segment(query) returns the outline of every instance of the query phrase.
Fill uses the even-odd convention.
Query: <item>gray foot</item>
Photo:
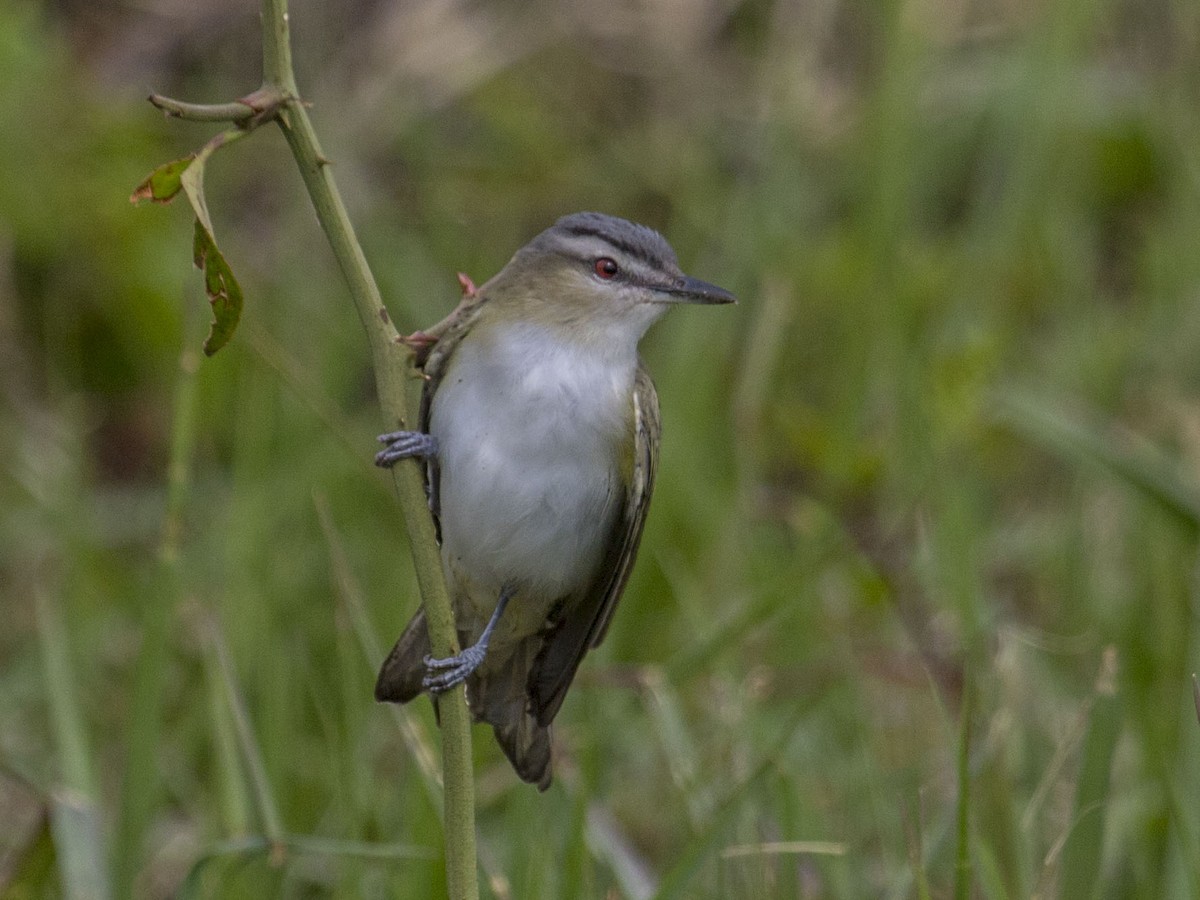
[[[427,655],[424,659],[426,671],[422,684],[425,690],[433,694],[444,692],[465,681],[484,661],[492,634],[513,594],[513,589],[506,587],[501,592],[496,606],[486,626],[476,642],[455,655],[444,659],[437,659]]]
[[[433,436],[422,432],[406,431],[398,431],[378,436],[379,442],[386,444],[385,448],[377,453],[374,460],[377,466],[388,468],[403,459],[417,457],[428,457],[437,454],[437,441]]]
[[[449,690],[466,680],[483,662],[486,655],[486,643],[476,643],[454,656],[442,659],[436,659],[431,656],[425,656],[424,661],[427,670],[422,683],[425,690],[435,694]]]

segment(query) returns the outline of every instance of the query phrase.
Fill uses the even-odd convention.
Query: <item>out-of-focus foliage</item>
[[[588,659],[557,723],[558,782],[546,796],[518,783],[483,729],[476,742],[485,890],[499,897],[787,897],[946,896],[964,876],[974,896],[1174,897],[1200,894],[1200,739],[1189,674],[1198,667],[1195,503],[1200,445],[1200,7],[1191,0],[789,2],[316,4],[291,7],[300,84],[394,317],[406,328],[433,323],[456,302],[458,269],[481,281],[559,213],[598,208],[660,227],[689,271],[738,293],[738,308],[677,311],[642,344],[665,408],[664,458],[640,561],[605,645]],[[208,313],[185,210],[128,205],[129,192],[157,165],[200,148],[216,129],[164,120],[142,101],[151,89],[195,101],[228,101],[258,86],[258,18],[253,3],[115,5],[16,1],[0,6],[0,697],[0,884],[21,897],[94,889],[154,896],[436,896],[442,891],[437,798],[419,761],[436,739],[427,702],[400,719],[370,701],[374,661],[414,609],[415,588],[387,480],[369,466],[378,420],[363,337],[279,134],[266,128],[211,159],[205,181],[215,234],[246,295],[242,326],[221,355],[197,362]],[[182,518],[163,525],[172,471]],[[154,748],[152,766],[129,768],[138,743]],[[971,787],[959,802],[960,749]]]

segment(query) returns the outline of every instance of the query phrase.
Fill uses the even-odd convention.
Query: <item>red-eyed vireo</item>
[[[430,502],[439,525],[442,561],[463,651],[447,659],[432,659],[424,611],[419,609],[381,668],[375,690],[377,700],[404,703],[425,691],[436,694],[465,680],[472,718],[492,724],[499,743],[520,777],[544,790],[551,781],[550,727],[585,653],[602,640],[635,560],[654,480],[661,432],[656,391],[636,352],[646,329],[676,303],[722,304],[735,301],[726,290],[684,275],[667,240],[649,227],[594,212],[563,217],[521,249],[498,274],[478,289],[477,302],[439,338],[428,357],[419,431],[384,434],[376,463],[386,467],[405,457],[425,457]]]

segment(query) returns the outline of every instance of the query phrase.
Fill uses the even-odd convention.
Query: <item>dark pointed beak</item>
[[[702,304],[724,304],[737,302],[734,295],[722,288],[707,282],[687,276],[680,276],[665,284],[655,286],[656,291],[663,295],[662,302]]]

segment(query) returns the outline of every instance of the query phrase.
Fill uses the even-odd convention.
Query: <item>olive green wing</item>
[[[639,363],[634,390],[634,449],[632,470],[610,542],[592,589],[578,605],[565,611],[563,619],[553,624],[530,674],[529,689],[531,708],[540,725],[548,725],[556,715],[584,655],[602,641],[634,565],[651,496],[658,463],[658,452],[661,423],[657,394],[650,376]]]

